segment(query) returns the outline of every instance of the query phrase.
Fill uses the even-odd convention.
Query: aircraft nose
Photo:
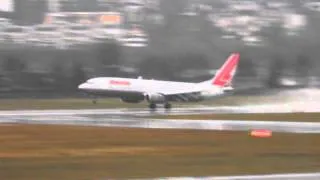
[[[88,88],[88,85],[85,83],[83,83],[79,85],[78,88],[78,89],[83,90]]]

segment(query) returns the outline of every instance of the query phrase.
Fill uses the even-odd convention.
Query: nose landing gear
[[[150,103],[149,105],[149,109],[154,110],[158,107],[157,106],[155,103]]]

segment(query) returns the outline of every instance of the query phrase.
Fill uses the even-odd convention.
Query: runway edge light
[[[250,136],[255,137],[263,138],[267,138],[272,136],[272,131],[270,130],[263,129],[259,129],[257,130],[251,130],[250,135]]]

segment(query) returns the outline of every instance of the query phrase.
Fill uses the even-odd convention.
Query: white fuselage
[[[96,78],[90,79],[83,84],[79,85],[79,89],[84,91],[90,94],[112,97],[126,97],[132,95],[140,95],[145,96],[149,94],[166,95],[171,93],[174,94],[177,92],[183,94],[184,91],[187,92],[193,91],[198,93],[186,96],[178,95],[182,98],[173,98],[168,101],[181,101],[181,99],[185,101],[197,101],[220,95],[222,95],[225,89],[202,83],[189,83],[183,82],[165,81],[157,80],[139,79],[121,78],[105,77]]]
[[[152,109],[156,108],[156,104],[164,104],[166,109],[172,108],[169,102],[170,101],[195,102],[216,97],[225,93],[233,90],[231,86],[233,77],[234,77],[240,56],[240,53],[232,53],[219,70],[217,70],[214,77],[209,80],[198,83],[176,82],[172,81],[150,80],[140,78],[136,79],[111,77],[103,77],[93,78],[78,86],[78,88],[91,94],[102,95],[112,97],[119,97],[122,101],[130,103],[138,103],[146,99],[150,103],[148,107]]]

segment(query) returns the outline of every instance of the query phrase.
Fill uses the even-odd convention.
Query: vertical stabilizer
[[[233,78],[236,72],[240,57],[240,54],[238,53],[232,53],[225,62],[220,69],[218,69],[215,75],[212,79],[199,83],[200,84],[206,87],[210,86],[214,86],[224,88],[222,87],[227,87],[231,86]]]
[[[240,54],[238,53],[234,53],[230,55],[226,61],[222,66],[217,72],[211,81],[212,85],[216,86],[223,87],[230,85],[236,72],[240,57]]]

